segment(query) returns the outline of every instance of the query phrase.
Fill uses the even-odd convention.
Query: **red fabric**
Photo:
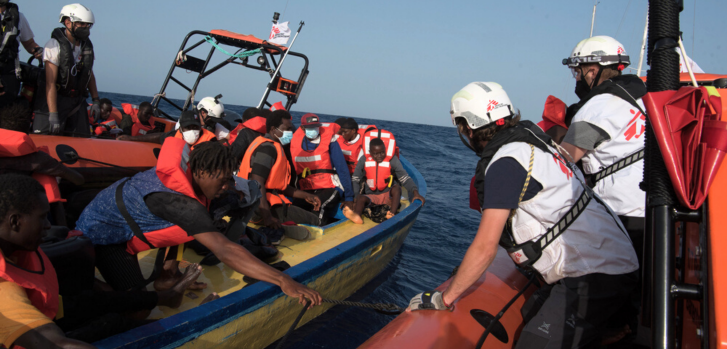
[[[17,251],[12,255],[16,257],[17,267],[7,263],[4,256],[0,253],[0,278],[17,284],[25,289],[28,297],[32,305],[49,318],[54,319],[59,307],[59,287],[56,273],[49,259],[39,247],[36,255],[36,251]]]
[[[707,88],[683,87],[676,91],[666,91],[647,94],[643,99],[673,186],[681,204],[691,209],[695,209],[701,206],[727,150],[727,122],[720,121],[722,108],[720,98],[715,96],[709,96]]]
[[[133,122],[131,135],[134,136],[142,135],[154,129],[155,119],[154,117],[150,117],[147,125],[142,124],[138,117],[138,106],[127,103],[122,103],[123,112],[131,116]]]
[[[37,150],[36,146],[30,137],[30,136],[22,132],[13,131],[4,129],[0,129],[0,157],[14,157],[27,155],[36,152]]]
[[[273,104],[270,109],[271,111],[282,110],[286,110],[282,102],[283,101],[280,101]]]
[[[305,137],[305,131],[301,126],[295,132],[290,145],[291,154],[296,172],[299,176],[298,183],[299,188],[303,190],[309,190],[335,188],[336,186],[333,181],[331,173],[323,173],[307,174],[303,179],[302,174],[307,169],[311,171],[316,170],[333,170],[333,166],[330,157],[330,151],[329,151],[331,140],[334,134],[332,129],[328,128],[319,128],[322,132],[320,135],[320,143],[314,150],[306,151],[301,147]],[[320,157],[320,160],[312,161],[300,161],[301,157],[307,158],[316,157]]]
[[[244,128],[248,128],[253,130],[259,133],[263,134],[267,133],[266,130],[266,120],[264,117],[256,116],[238,125],[230,132],[229,137],[229,144],[233,144],[240,131]]]
[[[190,147],[184,140],[173,137],[169,137],[165,141],[161,148],[156,168],[156,174],[164,185],[168,188],[195,199],[204,205],[208,205],[205,197],[197,197],[194,191],[192,184],[193,177],[188,164],[189,159]]]
[[[363,195],[370,199],[372,205],[391,205],[391,191],[383,193],[377,194],[369,194]]]
[[[556,125],[563,127],[567,129],[568,128],[565,123],[565,116],[567,108],[566,104],[559,99],[551,95],[549,95],[546,100],[544,107],[544,110],[542,116],[543,120],[537,124],[545,131]]]
[[[172,226],[158,230],[144,233],[144,237],[154,246],[158,248],[162,248],[171,246],[175,246],[194,240],[193,236],[189,236],[181,227],[174,225]],[[127,247],[126,252],[132,254],[136,254],[142,251],[148,250],[151,248],[145,243],[135,236],[127,242]]]
[[[474,185],[476,176],[473,176],[471,180],[469,194],[469,206],[470,208],[480,213],[481,209],[478,197],[477,192]]]

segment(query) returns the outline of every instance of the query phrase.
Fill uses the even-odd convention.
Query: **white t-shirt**
[[[18,26],[19,34],[17,37],[19,43],[25,42],[29,40],[34,38],[34,33],[33,33],[27,20],[23,13],[19,13],[19,21]],[[4,19],[4,14],[0,14],[0,20]]]
[[[52,37],[45,45],[43,53],[43,58],[44,62],[48,62],[53,64],[59,67],[59,62],[60,46],[57,40]],[[74,50],[73,54],[75,63],[79,62],[81,58],[81,44],[74,46]]]
[[[227,128],[222,125],[218,123],[217,123],[215,128],[215,132],[214,133],[217,139],[220,140],[227,138],[230,132]],[[178,120],[175,126],[175,130],[180,128],[179,127],[180,125]]]

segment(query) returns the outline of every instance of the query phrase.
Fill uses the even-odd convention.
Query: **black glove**
[[[453,310],[455,306],[449,306],[445,305],[442,292],[438,291],[427,291],[417,295],[410,300],[409,306],[412,311],[419,310]]]

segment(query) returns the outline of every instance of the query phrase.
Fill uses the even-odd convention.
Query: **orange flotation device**
[[[301,147],[305,137],[305,130],[301,127],[296,130],[293,136],[290,147],[294,165],[296,172],[299,176],[298,183],[299,188],[303,190],[323,189],[334,188],[336,187],[331,177],[337,173],[334,169],[331,161],[329,148],[334,136],[334,129],[321,127],[320,142],[316,148],[310,151],[305,150]]]
[[[192,145],[191,144],[191,149],[194,149],[195,146],[202,143],[212,140],[216,140],[216,137],[214,133],[209,131],[202,127],[200,136],[198,140]],[[181,127],[175,134],[174,138],[180,139],[184,141],[184,139],[182,134]]]
[[[231,145],[235,140],[242,129],[245,128],[251,129],[261,134],[266,134],[266,122],[267,120],[263,117],[258,116],[250,119],[242,123],[237,125],[230,133],[228,138]]]
[[[149,125],[144,125],[138,118],[138,106],[127,103],[122,103],[121,105],[123,109],[125,114],[131,116],[133,123],[132,127],[131,136],[143,135],[150,131],[154,130],[156,118],[152,117],[149,118]]]
[[[56,273],[50,260],[40,248],[35,251],[16,251],[13,255],[16,259],[15,265],[7,263],[5,255],[0,258],[0,278],[17,284],[25,289],[28,298],[33,306],[50,319],[55,319],[59,308],[59,287]]]
[[[259,146],[264,143],[268,142],[272,143],[275,147],[277,154],[276,160],[265,183],[266,197],[270,207],[283,204],[292,204],[282,193],[290,184],[291,177],[289,163],[281,145],[262,136],[255,139],[246,152],[241,163],[238,173],[239,177],[250,180],[249,176],[252,169],[251,164],[252,156]]]
[[[0,157],[17,157],[31,154],[40,151],[50,154],[49,148],[45,146],[37,147],[29,135],[21,132],[13,131],[4,129],[0,129]],[[49,201],[49,203],[66,202],[66,200],[61,198],[59,187],[55,177],[43,174],[33,173],[32,177],[38,181],[44,188]]]

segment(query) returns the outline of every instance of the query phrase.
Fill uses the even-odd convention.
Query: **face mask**
[[[293,132],[291,131],[282,131],[283,133],[282,137],[279,137],[279,139],[282,145],[285,145],[290,144],[291,140],[292,142]]]
[[[575,94],[580,98],[578,99],[582,99],[588,95],[588,94],[591,90],[590,86],[586,83],[585,79],[581,78],[583,79],[577,81],[576,83],[575,90]]]
[[[190,145],[194,145],[192,144],[196,143],[200,136],[201,130],[191,130],[187,131],[182,131],[183,139]]]
[[[315,128],[311,129],[305,129],[305,137],[312,140],[318,137],[319,133],[319,132],[318,128]]]
[[[78,27],[73,31],[73,35],[76,39],[81,40],[87,40],[90,35],[90,27]]]

